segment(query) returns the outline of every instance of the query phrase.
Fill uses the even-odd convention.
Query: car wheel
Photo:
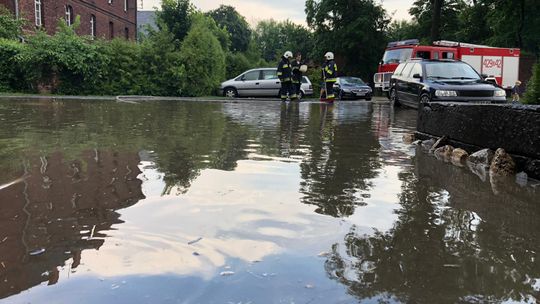
[[[305,95],[303,91],[300,91],[299,96],[298,95],[299,99],[304,99],[304,98]]]
[[[401,106],[401,104],[398,99],[397,94],[397,92],[395,88],[392,88],[389,93],[389,95],[391,103],[395,105],[396,106]]]
[[[431,97],[427,94],[423,93],[425,94],[422,94],[419,100],[420,105],[426,104],[430,102],[431,102]]]
[[[225,97],[234,98],[238,97],[238,93],[236,89],[231,87],[229,87],[224,90],[224,95]]]
[[[370,97],[364,99],[367,101],[371,101],[373,99]]]

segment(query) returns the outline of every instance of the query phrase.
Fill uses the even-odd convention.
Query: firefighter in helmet
[[[334,88],[334,84],[336,83],[338,75],[338,69],[336,64],[334,60],[334,54],[331,52],[327,52],[325,55],[325,62],[322,68],[322,73],[325,85],[326,97],[326,101],[331,103],[335,101]]]
[[[290,63],[290,59],[294,56],[291,51],[286,51],[283,56],[281,60],[278,65],[277,71],[277,75],[280,80],[281,84],[280,96],[282,101],[287,101],[287,93],[291,100],[296,100],[297,96],[293,89],[292,80],[292,68]]]
[[[301,87],[303,75],[303,70],[302,66],[306,64],[302,61],[302,55],[299,51],[298,53],[297,51],[295,59],[293,60],[291,64],[292,72],[292,77],[293,89],[296,94],[297,94],[297,98],[300,99],[301,97]]]

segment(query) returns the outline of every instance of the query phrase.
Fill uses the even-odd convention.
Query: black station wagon
[[[490,82],[486,82],[471,66],[464,62],[452,60],[433,60],[411,59],[400,64],[394,73],[391,78],[389,95],[394,104],[417,108],[420,103],[437,102],[457,102],[480,103],[506,103],[506,91],[497,85]]]

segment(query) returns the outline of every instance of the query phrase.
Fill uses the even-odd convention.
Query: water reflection
[[[490,183],[483,181],[473,174],[448,164],[444,164],[432,157],[420,152],[415,157],[415,170],[406,170],[399,175],[404,185],[399,199],[402,207],[399,212],[399,217],[391,231],[367,235],[359,233],[355,226],[345,235],[342,243],[336,243],[332,248],[332,254],[324,265],[328,276],[348,286],[349,292],[362,300],[378,296],[393,302],[414,303],[452,303],[471,302],[478,303],[512,301],[535,302],[539,296],[538,286],[540,275],[540,267],[537,261],[540,244],[537,233],[540,229],[540,206],[530,203],[539,197],[538,188],[520,188],[516,185],[507,185],[506,192],[496,195],[492,193]]]
[[[89,249],[99,249],[103,244],[108,231],[113,225],[123,223],[117,210],[131,206],[144,198],[141,189],[141,182],[137,177],[140,172],[138,168],[139,158],[137,154],[98,150],[84,151],[77,159],[68,159],[60,152],[45,156],[27,157],[18,172],[22,177],[0,190],[0,298],[4,298],[46,281],[49,285],[56,284],[59,279],[59,267],[64,266],[69,259],[69,268],[74,270],[81,264],[81,251]]]
[[[487,178],[482,179],[467,171],[425,156],[402,142],[402,135],[415,127],[416,112],[360,102],[341,102],[333,106],[315,103],[188,103],[153,102],[134,104],[62,102],[0,103],[0,232],[0,296],[17,303],[56,297],[57,303],[72,303],[84,285],[84,303],[114,302],[249,303],[334,303],[375,302],[440,303],[501,301],[511,299],[524,301],[537,295],[540,285],[538,263],[538,189],[497,183],[496,192]],[[230,276],[220,276],[224,272],[235,272]]]

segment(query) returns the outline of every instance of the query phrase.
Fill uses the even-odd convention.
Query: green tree
[[[264,60],[272,62],[275,61],[282,56],[284,52],[288,50],[294,52],[292,53],[300,52],[305,55],[310,54],[314,46],[313,35],[307,28],[287,20],[283,22],[278,22],[272,19],[259,22],[256,27],[254,35],[254,41],[260,48]]]
[[[419,24],[415,21],[411,21],[402,20],[398,21],[394,21],[389,25],[387,33],[388,39],[390,41],[399,41],[409,39],[414,39],[420,37],[419,32]]]
[[[183,94],[190,96],[200,96],[212,94],[219,85],[224,79],[226,70],[225,65],[225,53],[217,37],[213,34],[212,29],[216,24],[212,19],[200,14],[193,17],[193,25],[181,46],[181,60],[185,68],[186,72],[183,78],[182,87],[183,85]]]
[[[251,31],[248,24],[243,16],[238,13],[233,6],[220,5],[220,7],[207,13],[211,17],[213,18],[219,27],[226,29],[230,36],[231,40],[231,44],[229,50],[233,52],[243,52],[247,51],[251,37]]]
[[[157,25],[160,30],[164,30],[166,29],[173,34],[174,38],[179,41],[183,41],[191,27],[192,21],[192,15],[196,10],[189,0],[162,0],[162,9],[156,13],[156,19]]]
[[[23,21],[21,20],[17,20],[9,10],[4,7],[5,6],[0,5],[0,38],[13,39],[17,39],[21,35],[22,31]]]
[[[411,7],[409,13],[413,16],[414,21],[418,22],[421,36],[420,39],[431,42],[438,39],[451,40],[459,40],[457,33],[459,30],[459,18],[460,14],[466,7],[466,3],[462,0],[416,0]],[[440,8],[440,19],[437,15]]]
[[[346,74],[357,75],[369,80],[377,68],[378,63],[385,48],[386,33],[390,20],[383,6],[374,0],[360,0],[356,1],[340,0],[306,0],[307,23],[314,32],[315,38],[314,55],[322,60],[322,56],[328,51],[333,51],[336,55],[341,70]]]
[[[540,104],[540,63],[538,63],[534,65],[533,70],[533,75],[531,79],[529,81],[527,85],[527,90],[525,94],[524,102],[528,104]]]

